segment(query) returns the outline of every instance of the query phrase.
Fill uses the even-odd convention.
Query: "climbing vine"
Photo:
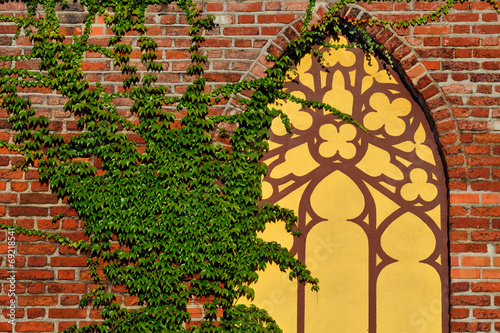
[[[62,33],[56,9],[71,5],[67,0],[24,0],[27,10],[26,16],[0,16],[0,20],[18,24],[16,38],[23,34],[30,38],[32,45],[30,54],[1,56],[0,61],[39,61],[39,70],[0,67],[0,105],[9,112],[12,129],[17,132],[13,142],[1,142],[2,146],[24,154],[25,160],[15,168],[37,167],[40,174],[40,180],[49,184],[52,191],[67,201],[85,223],[86,240],[74,241],[53,234],[16,227],[16,232],[48,238],[86,253],[93,279],[98,282],[102,274],[112,285],[124,285],[130,294],[138,297],[139,308],[123,309],[104,283],[82,299],[79,305],[100,308],[104,321],[81,328],[71,327],[65,332],[230,332],[260,332],[281,331],[264,309],[234,303],[241,297],[253,298],[252,283],[257,281],[259,272],[273,262],[295,279],[318,291],[318,282],[307,268],[278,243],[264,241],[257,236],[270,223],[280,220],[286,221],[286,231],[298,236],[293,211],[267,204],[260,205],[261,180],[267,168],[259,162],[267,148],[268,129],[274,117],[280,116],[289,129],[289,121],[286,115],[270,106],[275,99],[287,99],[311,108],[323,108],[363,129],[355,120],[333,107],[317,101],[302,100],[281,89],[293,66],[306,54],[313,52],[321,58],[323,47],[359,47],[390,60],[388,54],[370,38],[363,26],[377,24],[396,27],[426,23],[441,17],[456,1],[450,0],[441,8],[427,16],[408,21],[392,22],[370,20],[360,21],[337,16],[343,6],[354,1],[344,0],[335,4],[316,25],[310,25],[315,1],[310,1],[301,30],[301,37],[291,42],[286,52],[280,57],[268,56],[274,64],[262,79],[228,84],[208,92],[204,73],[207,57],[203,52],[204,32],[214,26],[214,17],[206,15],[190,0],[81,0],[87,11],[81,34],[69,38]],[[169,96],[157,75],[164,70],[156,52],[158,45],[147,33],[144,16],[149,5],[175,3],[185,14],[189,25],[191,66],[185,71],[194,79],[181,96]],[[63,109],[76,117],[80,133],[67,138],[49,129],[50,119],[38,113],[20,91],[30,87],[45,87],[68,99]],[[82,63],[87,52],[96,52],[109,59],[124,73],[123,89],[115,93],[107,92],[103,85],[86,79]],[[89,43],[96,15],[103,16],[113,35],[105,46]],[[185,327],[189,320],[188,301],[194,297],[207,300],[203,305],[204,315],[201,327]],[[246,111],[232,115],[209,115],[210,106],[233,97]],[[211,136],[223,122],[237,125],[233,133],[221,133],[229,137],[231,148],[215,144]],[[144,73],[130,58],[134,48],[124,40],[129,32],[136,33]],[[120,98],[130,98],[132,117],[125,117],[118,112],[115,101]],[[352,45],[329,45],[326,36],[345,35]],[[131,133],[139,135],[144,143],[140,145],[126,136]],[[102,160],[102,167],[96,168],[92,162],[96,159]],[[175,112],[183,113],[177,125]]]

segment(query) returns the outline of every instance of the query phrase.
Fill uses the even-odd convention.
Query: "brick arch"
[[[460,127],[456,118],[450,113],[451,105],[446,94],[421,60],[420,56],[411,44],[402,36],[392,29],[386,29],[376,26],[366,27],[369,34],[389,52],[396,64],[395,69],[410,92],[423,109],[434,132],[447,173],[453,178],[454,169],[458,166],[462,166],[465,162],[465,155],[461,147],[459,132]],[[303,17],[299,17],[282,28],[274,40],[270,40],[262,50],[250,69],[242,78],[248,78],[262,77],[266,68],[272,66],[272,62],[265,60],[268,54],[279,56],[284,52],[288,43],[295,38],[299,37],[299,31],[302,24]],[[372,17],[367,10],[356,4],[343,9],[340,15],[360,19],[367,19]],[[317,6],[312,22],[317,21],[327,9],[325,4]]]

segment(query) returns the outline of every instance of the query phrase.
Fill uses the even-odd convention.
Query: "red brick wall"
[[[451,332],[494,332],[500,329],[500,258],[499,240],[500,214],[500,78],[499,15],[487,4],[480,2],[457,4],[449,15],[432,24],[393,31],[371,28],[370,32],[390,51],[427,106],[433,119],[446,162],[450,194],[449,226],[451,269]],[[75,323],[81,326],[100,318],[97,311],[77,308],[78,299],[93,286],[83,257],[68,248],[28,236],[17,235],[16,280],[17,316],[15,328],[6,323],[10,299],[6,256],[8,245],[6,232],[0,232],[0,282],[2,286],[0,301],[3,311],[0,332],[54,332]],[[211,86],[261,76],[268,63],[264,60],[267,53],[280,54],[289,39],[297,35],[295,28],[307,4],[300,1],[230,1],[204,0],[203,7],[216,16],[218,26],[207,34],[206,51],[210,61],[206,76]],[[43,185],[38,182],[36,171],[11,171],[11,167],[22,157],[0,148],[0,214],[2,222],[64,234],[76,239],[82,237],[82,222]],[[155,37],[160,47],[159,54],[166,70],[160,76],[170,94],[181,93],[192,79],[183,72],[189,64],[187,26],[183,15],[172,6],[150,8],[147,20],[149,33]],[[424,14],[435,8],[438,3],[391,3],[353,6],[348,15],[360,18],[368,15],[388,19],[407,18],[414,14]],[[70,136],[76,129],[75,120],[60,109],[65,100],[49,91],[34,89],[27,92],[39,111],[53,119],[53,129]],[[122,74],[113,68],[112,63],[89,52],[84,63],[89,81],[100,81],[111,91],[118,91]],[[12,42],[14,28],[9,24],[0,22],[0,54],[13,54],[29,51],[25,37]],[[72,4],[70,11],[61,15],[64,31],[69,35],[79,32],[84,8]],[[97,18],[92,42],[105,43],[107,30],[101,18]],[[20,1],[0,5],[0,11],[22,16],[24,5]],[[12,138],[5,111],[0,109],[0,139]],[[2,63],[1,65],[36,68],[36,64],[29,62]],[[234,111],[230,101],[227,105],[213,109],[213,113]],[[118,107],[123,114],[128,114],[128,100],[121,100]],[[199,318],[201,314],[196,302],[192,302],[193,318]],[[67,216],[55,224],[51,218],[63,211]],[[135,300],[124,295],[121,299],[125,305],[133,305]],[[325,4],[318,1],[317,12],[323,12]]]

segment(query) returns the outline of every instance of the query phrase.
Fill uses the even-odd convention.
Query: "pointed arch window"
[[[294,79],[286,84],[286,90],[297,97],[326,102],[359,121],[369,130],[368,134],[326,112],[305,108],[290,101],[277,101],[274,107],[282,109],[290,118],[293,133],[287,133],[280,119],[275,119],[271,127],[270,148],[264,159],[269,171],[263,182],[264,200],[296,211],[302,236],[294,238],[285,232],[282,224],[270,225],[263,235],[264,240],[275,240],[286,246],[294,255],[307,264],[320,283],[320,291],[316,293],[292,281],[275,266],[262,273],[256,286],[255,304],[268,310],[285,332],[340,332],[345,333],[374,332],[448,332],[448,306],[447,192],[443,167],[433,135],[424,113],[396,74],[376,58],[368,59],[360,49],[342,49],[325,51],[323,64],[312,55],[305,56],[297,66]],[[337,43],[347,43],[342,37]]]

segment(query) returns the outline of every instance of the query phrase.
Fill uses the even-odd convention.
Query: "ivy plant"
[[[23,154],[26,159],[15,168],[37,167],[41,178],[59,198],[64,198],[85,222],[86,239],[75,242],[55,234],[15,227],[17,232],[47,238],[64,245],[69,245],[88,255],[88,265],[96,283],[104,276],[107,281],[80,300],[80,305],[102,309],[103,322],[79,328],[71,327],[64,332],[276,332],[282,331],[265,310],[235,303],[241,297],[253,298],[252,284],[257,281],[259,272],[272,263],[295,279],[318,291],[318,281],[305,266],[277,242],[264,242],[258,235],[270,223],[282,220],[291,234],[299,236],[293,211],[275,205],[261,204],[261,180],[267,169],[260,161],[268,146],[266,139],[273,118],[280,116],[289,129],[289,121],[286,115],[270,106],[277,99],[286,99],[313,108],[325,109],[363,129],[353,118],[324,103],[299,99],[282,90],[291,67],[305,55],[312,52],[321,58],[321,47],[329,46],[326,36],[342,34],[353,43],[342,47],[361,47],[367,52],[391,59],[369,36],[363,26],[374,24],[395,27],[427,23],[446,13],[456,1],[450,0],[441,8],[427,16],[405,22],[358,21],[338,16],[339,10],[352,0],[343,0],[333,5],[318,24],[310,25],[315,1],[311,0],[298,39],[292,41],[283,56],[267,58],[274,63],[263,78],[230,84],[208,91],[204,74],[207,57],[203,51],[204,31],[214,26],[214,17],[203,14],[192,0],[80,0],[87,12],[81,34],[69,37],[62,32],[57,11],[72,5],[66,0],[24,0],[27,15],[19,16],[0,15],[0,20],[17,24],[16,38],[22,34],[28,36],[32,44],[29,54],[0,56],[0,61],[39,61],[38,70],[0,67],[0,105],[9,112],[12,129],[17,133],[13,141],[0,144]],[[156,4],[176,4],[184,13],[189,24],[191,65],[185,72],[194,78],[183,95],[169,96],[157,75],[164,69],[157,57],[157,42],[147,34],[145,15],[148,6]],[[49,129],[50,119],[38,113],[21,90],[30,87],[45,87],[67,99],[63,109],[76,117],[80,133],[67,138]],[[123,89],[115,93],[109,93],[101,83],[88,81],[81,66],[87,52],[95,52],[111,60],[124,74]],[[105,46],[89,43],[96,14],[102,16],[113,35]],[[126,286],[130,295],[137,296],[140,307],[131,309],[122,308],[113,293],[108,292],[107,283]],[[234,97],[246,111],[230,115],[209,115],[209,108],[223,99]],[[185,327],[191,319],[187,303],[192,298],[204,299],[202,325]],[[236,124],[234,132],[228,133],[230,148],[214,143],[212,136],[221,123]],[[131,58],[133,47],[125,41],[130,31],[135,33],[141,54],[140,61],[145,70],[141,72]],[[120,98],[131,99],[130,118],[118,113],[115,101]],[[128,139],[130,132],[140,136],[143,143]],[[176,124],[176,112],[182,114],[180,124]],[[103,161],[98,169],[90,161]]]

